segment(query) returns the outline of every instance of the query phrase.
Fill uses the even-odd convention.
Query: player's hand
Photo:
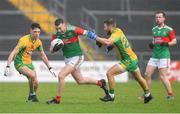
[[[4,76],[8,76],[10,72],[10,66],[6,66],[4,73]]]
[[[107,46],[106,50],[107,48],[107,53],[108,53],[115,47],[112,45],[111,45]]]
[[[64,46],[60,44],[56,44],[53,49],[53,52],[56,52]]]
[[[55,77],[57,77],[52,67],[50,67],[49,70],[51,74]]]
[[[102,43],[101,43],[97,41],[96,40],[96,44],[100,49],[102,47]]]
[[[91,39],[96,40],[97,35],[95,35],[97,34],[91,31],[87,31],[86,36],[87,34],[87,37]]]
[[[154,48],[154,44],[152,42],[149,44],[149,48],[152,49]]]

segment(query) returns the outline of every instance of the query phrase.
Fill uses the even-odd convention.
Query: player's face
[[[155,21],[157,25],[161,25],[164,24],[165,18],[162,13],[159,13],[155,14]]]
[[[111,32],[111,28],[112,28],[110,25],[104,24],[104,29],[107,33],[110,32]]]
[[[63,23],[58,26],[55,26],[56,29],[58,33],[63,32],[63,33],[66,32],[67,28],[66,30],[66,25]]]
[[[40,34],[40,31],[42,31],[38,28],[33,28],[35,29],[31,29],[30,32],[33,38],[35,39],[39,38]]]

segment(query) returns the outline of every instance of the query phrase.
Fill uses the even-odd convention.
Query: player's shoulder
[[[154,30],[158,28],[158,26],[155,26],[151,29]]]
[[[67,30],[71,31],[72,29],[73,31],[78,27],[70,24],[67,25]]]
[[[57,35],[58,33],[56,30],[53,34],[52,32],[52,35]]]
[[[164,26],[166,27],[163,27],[171,31],[172,29],[173,31],[173,28],[167,25]]]
[[[122,32],[122,29],[120,28],[115,28],[114,31],[118,32]]]
[[[123,34],[123,32],[121,28],[115,28],[113,32],[114,35],[119,35]]]
[[[38,38],[37,41],[38,44],[41,45],[42,45],[42,43],[41,39]]]
[[[21,37],[20,38],[19,40],[23,42],[29,41],[28,40],[30,36],[29,34],[27,35],[25,35]]]

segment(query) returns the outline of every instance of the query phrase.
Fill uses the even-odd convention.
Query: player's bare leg
[[[74,71],[74,67],[68,64],[68,65],[65,66],[58,75],[58,79],[59,83],[58,85],[57,96],[61,96],[63,92],[65,84],[65,77],[66,77],[70,74],[71,74],[72,71]]]
[[[108,94],[108,91],[105,80],[104,79],[98,80],[88,77],[83,77],[81,73],[80,69],[75,69],[72,73],[73,78],[75,79],[78,84],[91,84],[96,85],[100,87],[104,90],[105,94]]]
[[[34,91],[32,82],[30,78],[28,78],[29,89],[29,93],[33,93],[33,91]]]
[[[59,104],[61,99],[62,94],[64,89],[65,83],[65,77],[67,77],[70,73],[71,75],[71,71],[72,72],[76,69],[74,67],[68,64],[66,66],[62,68],[63,69],[59,72],[58,77],[58,82],[59,80],[58,84],[58,88],[57,91],[56,98],[55,98],[51,100],[46,102],[48,104]]]
[[[147,83],[149,88],[151,88],[151,79],[152,75],[154,72],[156,68],[155,66],[147,65],[145,73],[145,79]]]
[[[147,65],[145,73],[145,79],[147,83],[149,90],[151,87],[151,79],[152,81],[151,77],[152,79],[152,74],[153,74],[156,68],[156,67],[151,65]],[[144,95],[140,96],[137,98],[140,100],[144,100]]]
[[[167,99],[170,100],[174,99],[173,94],[173,93],[172,89],[171,84],[167,77],[168,68],[160,68],[159,70],[159,74],[160,78],[166,89],[167,93]]]
[[[78,84],[96,84],[96,80],[92,78],[86,77],[82,77],[82,75],[80,71],[80,69],[77,69],[73,71],[72,74],[73,78],[75,79]]]
[[[19,69],[21,70],[19,70],[21,74],[25,75],[25,77],[26,75],[29,80],[29,86],[31,94],[30,92],[28,99],[28,100],[33,102],[37,102],[40,100],[38,100],[36,95],[36,91],[38,87],[38,82],[36,74],[36,72],[32,70],[25,66],[21,68]]]
[[[112,101],[114,101],[115,96],[114,92],[115,84],[114,76],[122,73],[125,72],[125,69],[123,68],[118,64],[117,64],[113,66],[107,71],[107,73],[106,74],[108,79],[109,87],[109,94],[108,94],[102,98],[99,99],[103,101],[105,102]]]
[[[136,70],[131,72],[131,73],[138,82],[143,89],[145,92],[145,90],[149,90],[149,88],[147,84],[145,79],[143,78],[139,69],[138,67]]]
[[[150,94],[148,85],[146,81],[142,76],[140,71],[138,67],[136,70],[131,72],[134,77],[138,82],[144,91],[144,103],[148,103],[152,98],[151,94]]]
[[[30,89],[29,93],[33,93],[35,91],[36,92],[38,88],[39,83],[37,79],[37,81],[34,87],[33,88],[33,84],[30,78],[28,77],[27,76],[29,85],[29,91]],[[34,72],[36,73],[35,70]],[[36,77],[37,77],[37,76],[36,75]]]

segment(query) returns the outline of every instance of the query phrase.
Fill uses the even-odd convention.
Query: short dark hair
[[[166,13],[164,11],[160,10],[158,11],[157,12],[156,10],[155,15],[160,13],[163,14],[164,19],[166,17]]]
[[[40,24],[38,23],[32,23],[31,25],[31,29],[33,29],[37,28],[41,29]]]
[[[54,23],[56,25],[54,26],[58,26],[63,23],[64,23],[64,20],[60,18],[56,19]]]
[[[115,26],[116,26],[116,23],[113,18],[109,18],[105,20],[104,19],[104,24]]]

